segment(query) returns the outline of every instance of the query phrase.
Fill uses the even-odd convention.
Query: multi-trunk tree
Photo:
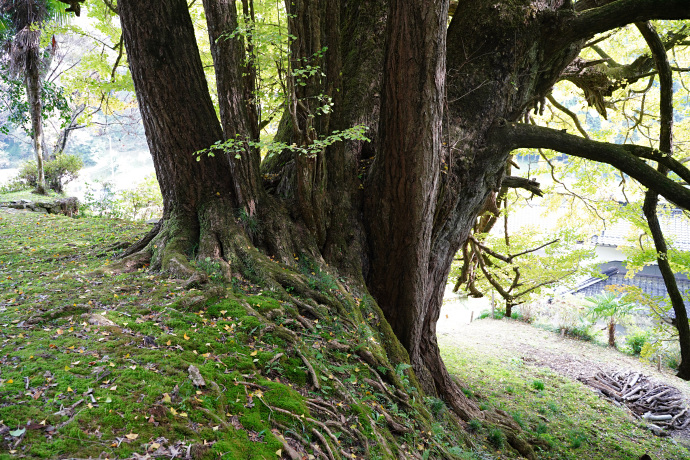
[[[210,97],[187,3],[183,0],[120,0],[116,7],[120,17],[128,59],[165,206],[162,222],[132,251],[124,264],[145,263],[179,277],[194,277],[190,257],[215,258],[229,277],[251,265],[275,289],[288,288],[308,297],[312,292],[271,262],[293,265],[298,252],[338,272],[352,291],[373,296],[412,364],[414,375],[425,392],[440,395],[465,419],[482,416],[478,407],[461,392],[443,365],[435,334],[444,289],[454,256],[467,240],[477,215],[501,186],[510,152],[520,147],[548,148],[612,165],[680,207],[690,207],[690,190],[651,165],[656,161],[687,181],[690,171],[665,152],[649,147],[598,142],[552,129],[521,123],[526,113],[542,104],[557,81],[583,75],[588,63],[577,57],[587,42],[600,33],[647,19],[690,19],[687,0],[516,1],[506,2],[479,0],[453,3],[450,17],[448,0],[331,1],[287,0],[290,63],[285,74],[286,108],[275,139],[286,147],[261,161],[257,111],[246,41],[237,33],[238,14],[234,0],[203,0],[214,64],[220,121]],[[367,140],[324,141],[335,133],[360,125],[368,127]],[[608,77],[578,82],[585,91],[602,93],[601,84],[624,85],[625,81]],[[392,354],[396,344],[386,344]]]

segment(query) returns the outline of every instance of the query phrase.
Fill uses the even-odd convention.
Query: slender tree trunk
[[[657,254],[657,263],[661,272],[675,314],[681,354],[681,362],[679,366],[677,376],[685,380],[690,380],[690,326],[684,300],[678,288],[676,280],[668,258],[668,248],[657,216],[658,194],[652,190],[648,190],[645,195],[643,210],[650,229]],[[649,22],[636,24],[638,28],[650,47],[659,74],[661,99],[660,106],[661,119],[659,149],[664,152],[673,152],[673,87],[672,72],[666,54],[664,46],[653,26]],[[665,176],[668,172],[668,168],[659,164],[657,170]]]
[[[25,57],[25,79],[32,129],[32,142],[36,158],[37,166],[37,186],[36,191],[41,194],[47,193],[44,171],[44,153],[43,148],[44,144],[43,127],[41,94],[40,61],[38,54],[38,44],[40,33],[38,30],[26,30],[21,33],[31,36],[30,43],[36,46],[28,46]]]
[[[614,348],[616,347],[615,338],[615,329],[616,325],[615,320],[611,319],[608,324],[607,328],[608,332],[608,346]]]

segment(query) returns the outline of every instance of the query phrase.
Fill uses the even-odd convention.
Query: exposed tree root
[[[262,398],[258,398],[273,412],[288,415],[298,423],[311,425],[303,427],[318,441],[314,444],[290,431],[294,446],[290,446],[286,438],[276,435],[284,447],[284,454],[291,458],[302,458],[298,444],[318,458],[334,459],[351,458],[353,451],[368,458],[374,450],[385,458],[421,458],[416,448],[400,447],[395,440],[400,436],[415,436],[430,431],[432,416],[421,402],[424,394],[414,372],[396,369],[396,365],[410,362],[407,354],[395,337],[378,306],[366,294],[366,288],[362,286],[363,294],[354,294],[338,281],[338,290],[322,292],[314,288],[314,280],[294,266],[277,263],[256,249],[232,219],[215,219],[206,215],[198,231],[175,220],[159,225],[146,236],[147,244],[139,243],[128,250],[125,256],[108,267],[111,272],[123,272],[135,270],[147,264],[176,278],[186,280],[185,287],[203,288],[201,299],[193,304],[202,304],[206,297],[233,295],[227,290],[214,288],[219,276],[211,283],[210,275],[198,269],[192,258],[212,263],[223,282],[235,279],[260,279],[264,289],[284,302],[284,307],[261,314],[238,296],[233,299],[243,305],[248,314],[260,320],[262,324],[255,341],[263,341],[269,336],[280,338],[288,345],[287,354],[299,357],[304,366],[312,390],[318,392],[324,389],[323,376],[335,398],[343,403],[336,406],[322,399],[308,398],[305,403],[311,414],[298,415],[286,409],[270,405]],[[361,381],[374,391],[383,405],[360,400],[357,385],[342,381],[317,358],[311,345],[322,331],[315,326],[329,321],[332,316],[337,316],[339,326],[355,340],[345,344],[335,339],[322,341],[324,355],[336,361],[345,354],[356,358],[368,373]],[[485,420],[503,430],[510,445],[528,459],[535,458],[532,448],[520,435],[520,428],[509,416],[498,413],[482,413],[460,390],[448,375],[453,392],[444,394],[447,403],[464,421],[473,418]],[[429,441],[433,453],[430,458],[455,458],[440,442]],[[286,434],[290,429],[272,420],[275,432]],[[447,415],[446,422],[460,429],[462,425],[459,419]],[[333,431],[345,434],[349,447],[342,446]],[[406,421],[384,406],[409,414]],[[214,422],[227,428],[228,422],[208,414]],[[256,385],[249,382],[236,382],[250,388]],[[373,420],[373,410],[379,414],[379,420]],[[415,400],[411,398],[410,391],[417,391]],[[436,369],[428,369],[429,379]],[[192,241],[200,241],[196,249]],[[283,355],[277,355],[274,360],[279,361]]]

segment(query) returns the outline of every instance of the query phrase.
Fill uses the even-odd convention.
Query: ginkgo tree
[[[215,76],[218,112],[210,95],[189,6],[184,0],[120,0],[117,4],[127,57],[165,205],[163,220],[120,262],[122,267],[152,266],[174,276],[200,280],[193,261],[210,259],[230,274],[261,275],[262,282],[281,295],[296,293],[345,316],[354,312],[343,303],[350,293],[373,298],[386,320],[370,324],[380,331],[387,356],[396,364],[408,361],[421,391],[442,396],[463,419],[486,418],[513,427],[498,413],[485,413],[462,392],[443,365],[435,333],[445,284],[456,253],[467,240],[478,214],[500,189],[511,152],[519,148],[548,149],[609,164],[682,207],[690,208],[690,189],[654,169],[660,163],[685,179],[690,172],[665,150],[612,138],[605,142],[525,122],[525,115],[536,107],[539,112],[556,82],[572,79],[593,105],[633,79],[598,68],[582,52],[610,31],[638,21],[689,18],[686,0],[561,1],[461,2],[413,0],[382,2],[297,0],[278,5],[287,19],[288,70],[282,75],[287,99],[275,139],[290,146],[266,161],[255,146],[258,118],[251,84],[246,81],[248,44],[237,36],[222,40],[239,26],[237,3],[227,0],[204,0],[203,5]],[[298,252],[326,270],[337,271],[342,298],[317,292],[293,270]],[[359,124],[369,128],[365,139],[348,139],[305,154],[304,147]],[[231,139],[247,140],[244,150],[233,149],[196,160],[198,152]],[[535,458],[530,445],[513,434],[507,439],[524,456]],[[259,229],[250,233],[237,216],[256,221]]]

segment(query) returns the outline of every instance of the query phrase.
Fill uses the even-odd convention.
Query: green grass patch
[[[646,452],[654,458],[690,458],[690,451],[666,438],[655,436],[624,410],[597,396],[582,384],[559,375],[549,369],[524,364],[518,359],[508,356],[486,355],[475,349],[452,347],[440,339],[443,357],[451,373],[457,375],[478,399],[478,405],[483,410],[499,409],[507,412],[523,429],[528,437],[539,441],[538,459],[573,460],[584,458],[622,460],[638,458]],[[517,458],[502,443],[499,433],[490,427],[482,432],[475,422],[471,427],[483,434],[487,442],[508,458]]]

